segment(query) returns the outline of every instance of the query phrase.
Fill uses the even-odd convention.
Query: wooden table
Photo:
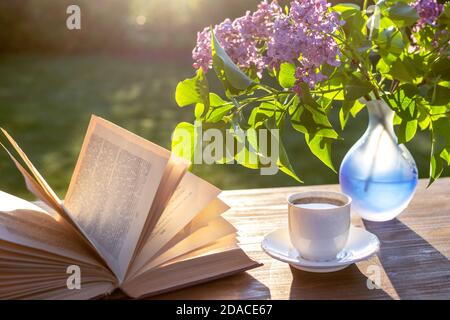
[[[426,189],[427,180],[421,180],[414,198],[406,211],[392,221],[380,223],[362,221],[358,216],[352,214],[352,221],[355,225],[364,227],[378,236],[381,242],[381,248],[378,255],[338,272],[325,274],[308,273],[291,268],[286,264],[273,259],[262,251],[260,245],[263,236],[274,229],[287,226],[287,213],[286,196],[294,192],[319,189],[328,190],[339,190],[339,185],[309,186],[286,188],[258,189],[224,191],[223,198],[233,208],[225,215],[239,230],[242,247],[250,256],[265,265],[256,269],[219,280],[155,297],[157,299],[430,299],[450,299],[450,178],[443,178],[434,183],[430,189]],[[376,277],[378,273],[381,278],[381,289],[367,289],[368,277]]]

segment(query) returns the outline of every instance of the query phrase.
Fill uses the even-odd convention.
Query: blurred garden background
[[[216,24],[228,17],[232,18],[243,15],[247,9],[256,9],[257,0],[20,0],[1,0],[0,5],[0,125],[13,135],[50,184],[62,198],[65,194],[91,114],[96,114],[169,149],[171,133],[179,121],[192,121],[192,110],[177,108],[174,98],[177,82],[193,75],[191,52],[196,40],[196,32],[211,24]],[[223,189],[249,188],[297,185],[296,181],[280,172],[275,176],[261,176],[259,172],[234,165],[200,165],[193,168],[195,173]],[[294,168],[306,184],[338,183],[338,176],[312,155],[305,144],[303,135],[287,128],[284,144]],[[367,112],[361,112],[356,119],[351,119],[340,141],[334,144],[334,164],[338,167],[344,155],[363,133],[367,124]],[[20,196],[29,197],[20,175],[4,153],[0,152],[0,189]],[[417,162],[421,177],[428,177],[430,137],[420,132],[407,146]],[[67,8],[71,3],[81,7],[81,30],[68,30],[66,26]],[[334,119],[335,128],[340,129],[336,113]],[[448,169],[443,175],[449,175]]]

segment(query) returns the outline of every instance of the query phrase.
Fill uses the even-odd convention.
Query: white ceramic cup
[[[348,240],[350,224],[350,214],[351,198],[342,193],[323,191],[312,191],[293,194],[288,197],[289,233],[292,244],[299,252],[302,257],[309,260],[320,261],[332,260],[336,258],[337,254],[343,250]],[[324,205],[314,206],[315,202]]]

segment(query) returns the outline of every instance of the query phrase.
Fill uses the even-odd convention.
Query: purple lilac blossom
[[[245,69],[254,66],[260,76],[265,67],[264,59],[260,49],[260,43],[267,42],[273,32],[273,26],[274,22],[282,13],[282,9],[275,0],[272,2],[264,1],[258,5],[258,9],[253,13],[247,11],[246,15],[233,21],[227,19],[218,25],[215,26],[213,30],[219,42],[230,57],[238,66]],[[205,72],[212,67],[211,37],[209,28],[206,28],[197,34],[197,44],[193,51],[194,69],[202,68]]]
[[[417,0],[413,5],[417,11],[419,16],[419,20],[416,25],[417,28],[421,29],[427,24],[434,25],[438,17],[443,9],[443,5],[436,2],[436,0]]]
[[[440,5],[436,0],[418,0],[412,5],[417,10],[419,17],[418,22],[414,25],[412,29],[413,33],[411,36],[412,44],[410,45],[409,52],[413,52],[419,50],[419,46],[417,45],[417,41],[414,33],[420,32],[420,30],[424,29],[428,25],[435,26],[436,22],[444,7],[441,3]],[[432,42],[432,47],[438,47],[439,45],[440,39],[444,37],[448,34],[447,30],[439,30],[435,32]],[[441,51],[445,50],[441,47]],[[449,42],[446,44],[450,44],[450,40]]]
[[[326,0],[300,0],[291,1],[289,13],[285,13],[276,1],[269,2],[265,0],[259,4],[257,10],[252,14],[249,10],[244,16],[232,21],[228,19],[215,27],[214,31],[217,39],[229,56],[239,67],[246,69],[254,67],[260,78],[265,68],[278,68],[284,62],[295,63],[297,83],[294,89],[299,92],[299,82],[305,82],[312,88],[316,83],[327,79],[318,70],[325,63],[334,66],[338,66],[340,53],[338,46],[330,34],[336,30],[341,23],[336,13],[328,11],[329,5]],[[205,72],[212,67],[212,63],[209,27],[197,34],[197,46],[193,49],[194,68],[202,68]]]

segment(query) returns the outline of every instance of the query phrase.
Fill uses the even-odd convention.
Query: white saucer
[[[325,261],[313,261],[302,258],[300,253],[291,245],[288,228],[279,229],[272,232],[265,236],[261,244],[262,248],[267,254],[276,259],[288,263],[293,267],[304,271],[320,273],[331,272],[337,271],[343,269],[352,264],[366,259],[378,252],[380,244],[379,240],[375,235],[364,229],[351,226],[348,241],[344,249],[337,255],[336,259]]]

